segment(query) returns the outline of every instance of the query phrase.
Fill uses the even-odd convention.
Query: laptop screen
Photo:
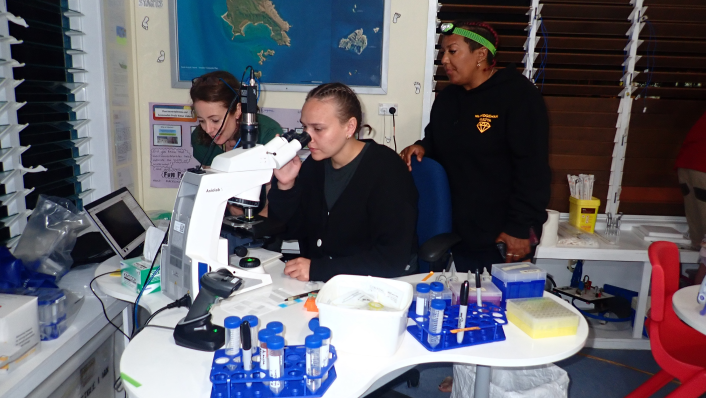
[[[84,207],[87,212],[116,252],[123,258],[135,257],[142,254],[141,249],[145,239],[147,229],[153,225],[150,219],[131,194],[126,188],[122,188]]]

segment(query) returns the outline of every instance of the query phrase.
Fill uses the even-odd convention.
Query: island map
[[[310,85],[336,81],[355,86],[380,86],[382,77],[384,10],[384,0],[210,0],[203,1],[176,0],[176,13],[178,57],[177,75],[179,81],[187,82],[205,73],[216,70],[227,70],[240,79],[246,66],[253,66],[262,83],[288,85]]]

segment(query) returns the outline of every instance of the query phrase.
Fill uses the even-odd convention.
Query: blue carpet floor
[[[606,350],[586,348],[572,357],[556,364],[567,371],[571,380],[569,391],[569,398],[586,398],[590,397],[617,398],[622,398],[651,377],[649,373],[653,374],[659,371],[659,367],[654,360],[650,351],[642,350]],[[447,376],[452,375],[452,364],[446,363],[419,365],[421,375],[419,388],[409,388],[403,383],[395,387],[395,391],[413,398],[448,398],[451,394],[438,391],[438,384]],[[677,384],[671,383],[655,394],[655,398],[663,397],[676,388]]]

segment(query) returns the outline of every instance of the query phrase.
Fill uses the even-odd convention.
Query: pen
[[[242,322],[240,330],[241,332],[242,356],[243,364],[243,369],[247,371],[253,370],[252,369],[251,330],[250,326],[249,321],[246,320]],[[252,383],[246,383],[247,387],[251,387]]]
[[[481,282],[480,273],[479,269],[476,269],[475,273],[476,289],[477,305],[479,308],[482,307],[482,297]]]
[[[308,292],[292,296],[289,297],[284,300],[285,301],[292,301],[300,298],[307,297],[308,297],[309,294],[313,293],[317,293],[320,291],[318,290],[314,290],[309,292]]]
[[[430,271],[429,274],[422,279],[422,282],[424,282],[428,280],[432,275],[433,277],[434,272],[432,271]]]
[[[458,327],[461,331],[457,335],[457,343],[460,344],[462,343],[464,336],[465,325],[467,312],[468,301],[469,287],[469,281],[464,281],[461,286],[460,291],[460,302],[458,322]]]

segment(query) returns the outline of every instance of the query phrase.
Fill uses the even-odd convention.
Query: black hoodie
[[[425,129],[425,138],[417,143],[425,148],[426,155],[440,162],[448,174],[452,198],[454,230],[461,235],[465,247],[473,250],[491,249],[498,235],[502,232],[517,238],[528,239],[530,226],[539,234],[547,217],[545,209],[549,202],[551,173],[548,162],[548,122],[547,111],[541,94],[531,82],[512,65],[498,71],[485,82],[472,90],[466,90],[462,86],[450,85],[437,96],[432,108],[429,125]]]

